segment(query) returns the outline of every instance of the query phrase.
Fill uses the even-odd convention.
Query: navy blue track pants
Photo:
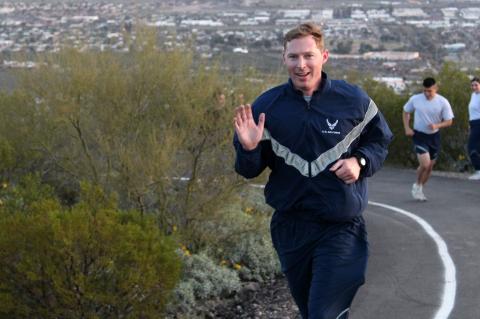
[[[480,170],[480,119],[478,120],[474,120],[469,122],[470,124],[470,133],[468,143],[468,151],[471,162],[475,169],[476,170]]]
[[[290,213],[288,217],[272,219],[271,232],[274,246],[279,256],[283,272],[286,275],[291,293],[301,313],[303,319],[347,319],[352,301],[359,287],[364,283],[368,257],[368,244],[363,217],[359,216],[350,221],[344,222],[315,221],[296,218],[294,213]]]

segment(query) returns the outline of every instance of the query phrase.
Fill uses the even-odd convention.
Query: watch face
[[[362,167],[365,166],[366,166],[366,162],[365,158],[361,157],[359,160],[360,164]]]

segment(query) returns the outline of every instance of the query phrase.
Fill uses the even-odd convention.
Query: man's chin
[[[306,90],[308,86],[307,83],[307,81],[301,81],[298,80],[294,81],[294,84],[297,89],[302,90]]]

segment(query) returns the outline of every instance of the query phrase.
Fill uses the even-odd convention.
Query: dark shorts
[[[272,240],[281,262],[282,269],[288,281],[290,291],[304,319],[312,319],[335,318],[344,319],[348,318],[350,305],[359,287],[364,283],[368,257],[368,244],[363,217],[359,216],[350,221],[342,222],[313,221],[297,218],[285,218],[272,224]]]
[[[428,134],[414,130],[413,142],[414,146],[414,150],[416,154],[422,154],[429,153],[431,160],[436,160],[440,151],[440,134],[441,133],[437,132],[433,134]]]

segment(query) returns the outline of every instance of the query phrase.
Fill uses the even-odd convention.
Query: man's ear
[[[329,51],[326,49],[324,49],[322,53],[323,57],[323,63],[324,63],[328,60],[329,56]]]

